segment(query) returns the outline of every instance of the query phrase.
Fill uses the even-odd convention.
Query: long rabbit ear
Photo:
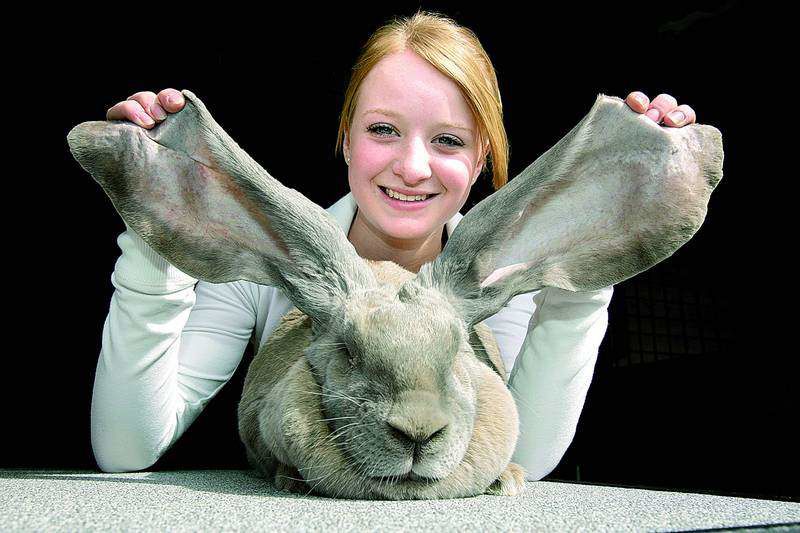
[[[665,128],[628,108],[622,99],[599,94],[589,113],[563,138],[505,186],[472,208],[462,219],[437,260],[422,267],[415,281],[446,293],[470,325],[495,314],[513,296],[548,286],[574,291],[589,291],[616,284],[649,268],[668,257],[693,236],[704,220],[710,195],[722,176],[723,149],[721,133],[712,126],[694,124],[678,128]]]
[[[281,288],[298,308],[316,321],[327,321],[338,305],[337,300],[357,288],[375,284],[374,276],[330,214],[297,191],[280,184],[239,147],[213,119],[202,102],[192,92],[184,90],[186,107],[149,131],[124,121],[95,121],[82,123],[71,130],[67,137],[70,150],[78,162],[101,185],[124,220],[140,237],[169,262],[195,278],[214,283],[245,280]]]

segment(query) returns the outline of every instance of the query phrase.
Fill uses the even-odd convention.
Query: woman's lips
[[[388,196],[383,187],[378,186],[381,197],[392,207],[398,210],[407,211],[414,211],[422,209],[429,205],[433,200],[439,196],[439,194],[429,196],[429,197],[424,200],[418,201],[405,201],[396,199]]]

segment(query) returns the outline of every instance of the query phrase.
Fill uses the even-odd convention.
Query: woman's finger
[[[696,115],[694,110],[690,106],[683,104],[678,106],[664,117],[664,124],[673,127],[680,127],[697,122],[696,121]]]
[[[116,104],[109,109],[106,116],[107,120],[127,120],[135,123],[145,128],[149,129],[155,125],[155,122],[151,116],[146,113],[139,102],[135,100],[126,100]]]
[[[650,102],[648,97],[642,92],[638,91],[634,91],[629,94],[625,100],[629,107],[635,111],[639,113],[644,113],[648,108]]]
[[[161,105],[167,112],[172,113],[178,112],[184,107],[185,103],[184,97],[180,91],[171,88],[167,88],[158,93],[157,98]]]
[[[151,91],[140,91],[129,97],[128,100],[133,100],[139,103],[147,114],[151,116],[155,121],[159,122],[165,119],[167,115],[165,111],[159,103],[157,99],[156,94]]]
[[[665,115],[677,107],[677,100],[669,94],[663,93],[657,96],[650,104],[649,108],[646,113],[646,115],[657,123],[661,121]]]

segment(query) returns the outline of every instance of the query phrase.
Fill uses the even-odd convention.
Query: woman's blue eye
[[[373,125],[369,127],[368,126],[368,131],[377,133],[379,135],[385,135],[381,133],[378,133],[378,130],[392,130],[392,128],[388,126],[384,125]]]
[[[390,132],[395,130],[390,126],[381,124],[377,124],[368,127],[367,130],[371,132],[375,133],[380,136],[384,136],[388,134],[378,132],[381,130],[387,130]],[[464,146],[464,143],[455,137],[447,135],[442,136],[438,139],[445,139],[452,142],[448,143],[443,143],[447,146],[453,147],[457,147]]]
[[[451,136],[443,136],[439,138],[442,139],[446,139],[450,140],[455,144],[450,144],[449,146],[459,147],[464,145],[465,144],[456,138]]]

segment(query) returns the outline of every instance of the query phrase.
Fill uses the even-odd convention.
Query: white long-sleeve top
[[[129,227],[116,239],[122,252],[110,277],[114,290],[104,327],[91,404],[91,442],[98,467],[105,472],[126,472],[149,468],[174,444],[233,375],[241,361],[248,342],[261,347],[293,305],[279,288],[242,281],[214,284],[192,278],[163,259]],[[598,350],[606,330],[613,285],[596,291],[574,292],[549,287],[513,297],[501,311],[485,320],[497,340],[520,416],[520,435],[512,460],[525,468],[530,481],[542,479],[558,465],[574,436],[594,370]],[[348,234],[356,211],[355,199],[350,192],[327,210]],[[445,225],[450,236],[463,215],[456,213]]]

